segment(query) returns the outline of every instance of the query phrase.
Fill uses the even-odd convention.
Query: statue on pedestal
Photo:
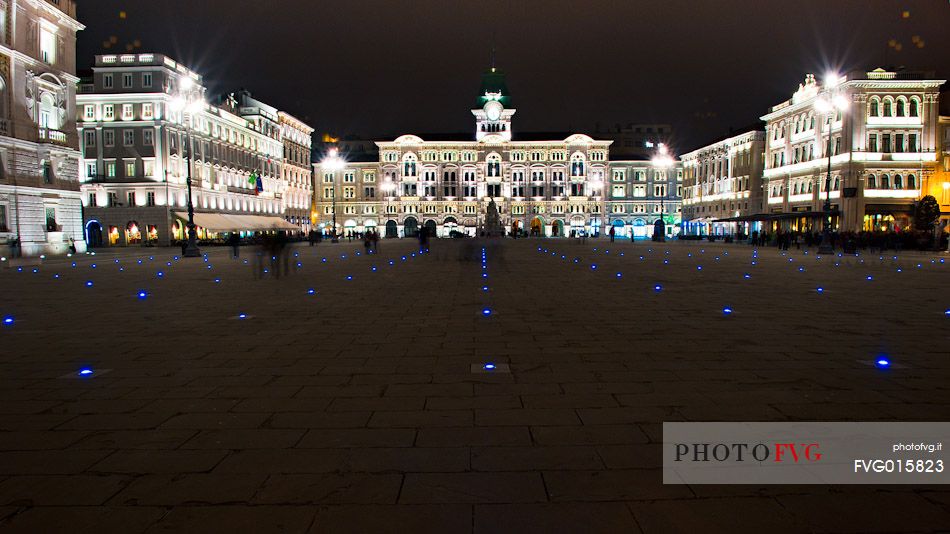
[[[494,200],[492,199],[489,204],[487,209],[486,222],[484,228],[484,232],[487,237],[502,237],[505,235],[505,231],[501,221],[497,206]]]

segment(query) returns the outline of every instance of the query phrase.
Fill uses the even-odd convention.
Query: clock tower
[[[487,137],[491,136],[491,140],[506,141],[511,141],[512,137],[511,128],[511,120],[516,111],[511,105],[511,101],[505,81],[505,76],[503,72],[493,66],[483,74],[481,86],[475,108],[472,112],[476,119],[476,140],[481,141]]]

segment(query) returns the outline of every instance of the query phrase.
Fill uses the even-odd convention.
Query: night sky
[[[676,148],[682,152],[728,134],[729,128],[750,125],[771,106],[789,97],[806,72],[822,73],[832,66],[849,71],[883,64],[932,69],[945,78],[950,74],[950,3],[946,0],[549,0],[411,0],[334,1],[308,0],[79,0],[79,18],[88,28],[79,34],[79,69],[90,67],[94,54],[121,53],[138,41],[137,52],[167,53],[201,72],[213,93],[248,87],[258,98],[298,116],[322,132],[372,137],[418,132],[467,132],[473,129],[472,108],[483,69],[488,68],[493,40],[497,46],[497,65],[506,72],[516,108],[515,129],[523,131],[593,131],[598,123],[603,126],[632,122],[671,122],[677,130]]]

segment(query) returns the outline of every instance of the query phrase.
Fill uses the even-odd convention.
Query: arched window
[[[876,179],[875,175],[871,174],[869,176],[868,174],[866,189],[876,189]]]
[[[837,191],[838,190],[840,189],[840,177],[835,177],[834,182],[834,187],[833,189]]]
[[[496,154],[491,154],[487,159],[487,177],[501,177],[501,164],[500,157]]]
[[[913,190],[917,189],[917,183],[916,176],[912,174],[907,176],[907,188],[911,190]]]
[[[881,176],[881,189],[889,189],[890,187],[890,179],[889,175],[885,174]]]
[[[415,155],[409,154],[405,156],[403,163],[403,175],[407,177],[413,177],[417,176],[417,161]]]
[[[883,116],[888,117],[892,116],[892,102],[890,98],[886,98],[883,103]]]
[[[902,189],[903,187],[903,180],[901,175],[895,175],[894,180],[894,189]]]
[[[901,117],[905,116],[906,106],[906,102],[904,98],[899,98],[896,103],[896,115]]]
[[[909,116],[914,117],[919,117],[919,100],[913,97],[910,101],[909,112],[910,110]]]
[[[574,154],[571,159],[571,176],[574,177],[585,176],[585,165],[583,157],[579,154]]]
[[[52,94],[45,91],[41,96],[39,118],[39,127],[46,128],[55,130],[59,129],[59,118],[56,107],[54,98]]]
[[[814,130],[816,125],[816,120],[814,116],[811,116],[810,121],[810,130]]]
[[[873,97],[870,102],[869,107],[869,116],[875,117],[879,116],[880,108],[880,103],[878,97]]]

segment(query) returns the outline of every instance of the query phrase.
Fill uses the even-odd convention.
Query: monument
[[[490,237],[504,237],[505,233],[495,201],[492,199],[487,208],[486,223],[485,221],[484,232],[485,236]]]

